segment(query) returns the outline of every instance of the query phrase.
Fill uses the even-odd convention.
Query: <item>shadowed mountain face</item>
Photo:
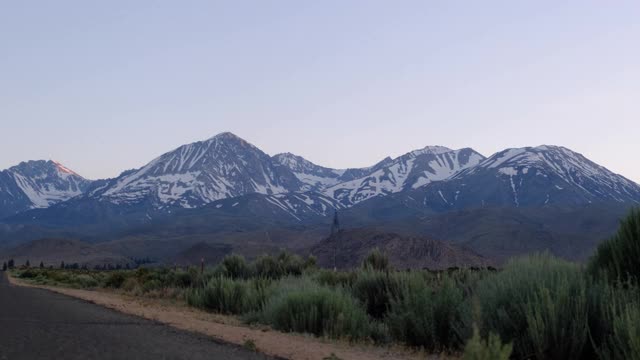
[[[335,266],[341,269],[358,267],[372,250],[378,249],[387,255],[392,266],[397,269],[445,269],[451,267],[484,267],[492,264],[491,261],[466,248],[423,237],[400,235],[395,233],[385,232],[369,228],[370,229],[360,229],[342,230],[318,243],[310,249],[310,253],[317,257],[319,266],[331,268]]]

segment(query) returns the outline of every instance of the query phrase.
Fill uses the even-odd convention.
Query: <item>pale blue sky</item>
[[[428,145],[472,147],[486,155],[505,148],[545,144],[564,145],[640,183],[640,1],[260,1],[0,1],[0,169],[28,159],[54,158],[88,178],[112,177],[129,168],[140,167],[153,158],[180,145],[210,137],[222,131],[232,131],[270,154],[289,151],[322,165],[334,167],[360,167]]]

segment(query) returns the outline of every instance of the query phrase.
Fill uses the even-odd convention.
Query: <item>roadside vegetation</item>
[[[558,259],[548,254],[537,254],[511,260],[499,271],[458,269],[444,272],[393,270],[384,255],[378,251],[372,252],[359,269],[338,272],[317,268],[314,257],[304,258],[284,252],[276,256],[262,256],[249,263],[242,256],[230,255],[216,266],[209,268],[145,268],[104,271],[73,269],[28,268],[14,271],[15,276],[40,284],[85,288],[109,288],[138,296],[170,298],[207,311],[237,316],[247,323],[268,325],[279,331],[311,334],[320,337],[386,345],[400,344],[434,353],[447,353],[469,359],[640,359],[640,211],[635,210],[623,221],[617,234],[599,247],[592,259],[585,266]]]

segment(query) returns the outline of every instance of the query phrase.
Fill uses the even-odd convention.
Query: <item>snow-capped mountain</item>
[[[299,156],[289,153],[284,153],[273,156],[275,162],[287,168],[304,184],[303,188],[307,190],[318,191],[324,191],[330,187],[340,183],[351,181],[368,176],[372,173],[393,163],[392,159],[388,157],[370,167],[363,168],[335,169],[328,168],[317,165]]]
[[[437,208],[456,208],[490,206],[512,206],[517,207],[553,204],[576,205],[594,202],[631,202],[640,203],[640,186],[633,182],[589,160],[582,155],[563,147],[542,145],[544,146],[508,149],[497,153],[481,162],[476,166],[460,172],[449,180],[418,190],[424,193],[423,204]]]
[[[220,200],[256,193],[266,195],[301,193],[317,193],[337,201],[343,206],[350,206],[373,196],[389,194],[448,178],[460,171],[480,162],[484,157],[471,149],[453,150],[443,147],[429,147],[411,152],[396,159],[387,158],[370,167],[355,169],[332,169],[316,165],[299,156],[288,153],[280,154],[271,157],[244,140],[230,133],[222,133],[208,140],[182,146],[159,157],[140,169],[125,172],[119,177],[89,191],[89,197],[117,204],[127,205],[146,203],[157,209],[172,207],[195,208]],[[279,199],[276,195],[270,199]]]
[[[288,169],[304,184],[303,188],[307,190],[321,191],[331,186],[341,182],[341,177],[345,174],[346,170],[339,170],[323,167],[315,164],[299,156],[289,153],[283,153],[275,155],[272,159],[278,164]]]
[[[150,203],[156,207],[178,206],[185,208],[199,207],[217,200],[240,196],[251,193],[267,194],[268,195],[302,190],[303,185],[287,168],[277,165],[269,155],[242,139],[230,133],[222,133],[208,140],[182,146],[157,158],[142,168],[124,173],[116,179],[90,192],[88,196],[118,204]]]
[[[8,216],[26,210],[36,208],[45,208],[82,194],[89,186],[91,182],[56,161],[40,161],[23,162],[0,173],[0,217]]]
[[[474,167],[484,159],[482,155],[470,148],[455,150],[440,146],[430,146],[423,149],[413,151],[387,162],[383,165],[372,168],[370,173],[362,177],[334,185],[324,190],[325,194],[337,200],[347,207],[374,197],[387,195],[405,190],[414,189],[431,183],[448,179],[466,169]]]

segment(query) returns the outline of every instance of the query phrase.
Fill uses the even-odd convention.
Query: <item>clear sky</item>
[[[636,1],[299,1],[0,1],[0,169],[28,159],[56,159],[88,178],[114,177],[126,169],[140,167],[157,156],[180,145],[208,138],[222,131],[232,131],[270,154],[290,151],[321,165],[340,168],[368,166],[387,156],[396,156],[427,145],[443,145],[454,148],[472,147],[486,155],[505,148],[549,144],[564,145],[613,170],[640,183],[640,2]]]

